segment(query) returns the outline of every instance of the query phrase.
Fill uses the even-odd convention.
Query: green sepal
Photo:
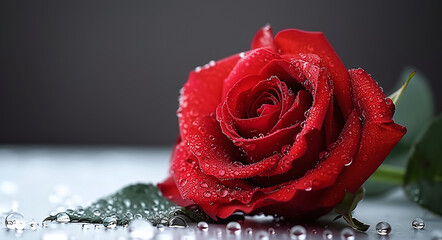
[[[415,75],[416,71],[413,71],[408,77],[405,83],[396,91],[389,96],[389,97],[393,102],[396,105],[400,99],[400,98],[407,87],[410,81],[413,77]]]
[[[335,207],[335,211],[341,216],[342,216],[349,225],[351,227],[357,230],[362,231],[366,231],[369,227],[369,225],[363,223],[356,219],[352,217],[352,213],[354,209],[355,209],[358,203],[363,199],[364,195],[364,188],[361,187],[353,194],[349,192],[346,192],[343,201],[340,203]]]

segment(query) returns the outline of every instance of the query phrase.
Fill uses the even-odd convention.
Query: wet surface
[[[25,147],[0,146],[0,214],[0,239],[69,239],[217,239],[373,239],[442,239],[442,222],[442,218],[423,209],[408,200],[399,188],[377,198],[364,199],[354,213],[355,218],[370,224],[370,229],[365,233],[349,231],[342,219],[333,222],[334,214],[325,216],[314,223],[289,223],[277,221],[271,217],[260,216],[256,217],[248,217],[243,221],[230,224],[220,224],[188,223],[189,227],[174,228],[162,227],[155,227],[142,220],[126,227],[114,226],[113,219],[107,219],[106,224],[58,223],[41,224],[43,219],[52,214],[88,205],[99,198],[113,193],[127,185],[139,182],[145,183],[162,181],[167,175],[170,151],[168,148],[84,148]],[[387,222],[392,230],[386,235],[377,235],[380,230],[375,227],[380,222]],[[424,227],[419,230],[422,225],[419,219],[412,227],[412,222],[417,218],[422,219]],[[389,226],[382,223],[381,232],[386,232]],[[5,213],[15,211],[19,213],[11,216]],[[60,220],[65,216],[60,215]]]

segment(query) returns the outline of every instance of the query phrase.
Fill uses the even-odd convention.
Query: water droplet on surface
[[[222,189],[220,189],[219,192],[219,196],[222,197],[226,197],[228,194],[228,190],[224,188]]]
[[[8,229],[15,230],[23,230],[25,227],[25,220],[22,214],[21,214],[17,212],[13,212],[9,214],[8,214],[6,218],[5,219],[5,225]]]
[[[421,218],[415,218],[412,223],[412,227],[417,230],[420,230],[424,228],[425,227],[425,223],[424,222]]]
[[[290,230],[290,238],[296,240],[302,240],[306,239],[307,233],[306,235],[306,230],[303,226],[299,225],[294,225]]]
[[[82,228],[83,230],[87,230],[91,228],[91,224],[85,223],[83,225],[82,223]]]
[[[331,230],[325,229],[327,230],[324,230],[322,235],[324,240],[334,239],[333,238],[333,234]]]
[[[218,174],[219,172],[219,175],[223,176],[225,174],[225,170],[221,170],[223,169],[219,170]]]
[[[245,54],[246,53],[242,52],[240,53],[239,54],[240,59],[241,58],[245,58]]]
[[[207,223],[208,222],[201,221],[203,222],[198,222],[197,226],[198,230],[206,232],[208,231],[209,227]]]
[[[164,225],[160,223],[161,224],[157,224],[157,226],[156,226],[159,231],[164,231],[165,230],[165,226]]]
[[[57,214],[56,217],[56,221],[59,223],[65,223],[70,222],[70,218],[68,214],[64,212],[61,212]]]
[[[355,239],[355,235],[354,231],[350,228],[344,228],[344,230],[343,228],[341,232],[340,236],[341,234],[341,239],[344,240],[353,240]]]
[[[269,228],[267,231],[269,234],[274,235],[276,232],[274,228]]]
[[[29,220],[28,225],[29,229],[34,230],[36,230],[38,228],[39,224],[40,223],[36,222],[34,219],[30,221]]]
[[[376,226],[376,230],[379,235],[388,235],[391,231],[391,225],[389,223],[385,222],[379,222]]]
[[[169,222],[169,227],[174,228],[184,228],[188,227],[187,222],[186,223],[185,219],[180,216],[175,216],[171,218]]]
[[[108,229],[112,229],[116,227],[117,223],[117,222],[116,218],[111,216],[112,217],[108,217],[104,218],[103,222],[103,226],[107,228]]]
[[[262,231],[258,231],[255,236],[255,240],[269,240],[270,238],[269,233],[266,232],[261,230]]]
[[[134,217],[134,219],[142,219],[143,218],[141,214],[135,214]]]
[[[154,235],[154,228],[150,222],[142,219],[136,219],[131,222],[128,227],[129,236],[133,239],[137,239],[144,240],[152,239]]]
[[[246,228],[245,231],[247,235],[252,235],[253,233],[253,232],[252,228]]]
[[[241,232],[241,225],[237,222],[229,222],[226,226],[226,232],[230,234],[232,234],[239,235]]]

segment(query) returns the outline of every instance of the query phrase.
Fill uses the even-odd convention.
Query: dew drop
[[[201,221],[203,222],[198,222],[197,227],[197,229],[201,231],[206,232],[208,231],[209,227],[207,223],[208,222]]]
[[[274,235],[276,232],[274,228],[269,228],[267,231],[269,234]]]
[[[240,53],[239,54],[240,59],[241,58],[245,58],[245,54],[246,53],[242,52]]]
[[[185,186],[187,183],[187,179],[183,179],[185,178],[179,180],[179,185],[181,186]]]
[[[354,231],[350,228],[344,228],[341,232],[341,239],[344,240],[353,240],[355,239],[355,235]]]
[[[222,189],[220,189],[219,192],[219,196],[222,197],[226,197],[228,194],[228,190],[224,188]]]
[[[290,238],[296,240],[302,240],[306,239],[307,233],[306,235],[306,230],[303,226],[299,225],[294,225],[290,230]]]
[[[33,218],[32,220],[28,222],[28,228],[34,231],[38,228],[39,224],[40,223],[37,223]]]
[[[210,198],[211,197],[211,193],[209,191],[205,191],[207,192],[204,192],[203,196],[206,198]]]
[[[129,235],[131,239],[136,239],[145,240],[152,239],[154,235],[154,228],[150,222],[142,219],[136,219],[129,224],[128,229]]]
[[[5,219],[5,225],[8,229],[15,230],[23,230],[25,226],[25,220],[22,214],[21,214],[17,212],[11,212]]]
[[[103,222],[103,226],[107,228],[108,229],[114,229],[116,227],[117,223],[117,221],[115,217],[109,216],[105,218],[104,218]]]
[[[82,223],[82,228],[83,230],[87,230],[90,229],[91,225],[92,224],[85,223],[83,225]]]
[[[239,235],[241,232],[241,225],[237,222],[229,222],[226,226],[226,232],[230,234]]]
[[[391,231],[391,225],[389,223],[385,222],[379,222],[376,226],[376,230],[379,235],[388,235]]]
[[[164,225],[160,223],[161,224],[157,224],[157,226],[156,226],[159,231],[164,231],[165,230],[165,226]]]
[[[322,235],[324,240],[334,239],[333,238],[333,234],[331,230],[325,229],[327,230],[324,230]]]
[[[172,217],[169,221],[169,227],[174,228],[184,228],[188,227],[187,223],[184,218],[183,218],[180,216],[176,216]]]
[[[68,214],[64,212],[61,212],[57,214],[56,217],[56,221],[59,223],[65,223],[70,222],[70,218]]]
[[[219,172],[219,175],[223,176],[225,174],[225,170],[221,169],[222,170],[219,170],[218,174]]]
[[[5,219],[5,224],[6,228],[13,230],[23,230],[25,227],[25,219],[21,213],[15,212],[11,212]]]
[[[425,225],[424,221],[420,218],[415,218],[412,223],[412,227],[417,230],[421,230],[424,229]]]
[[[255,236],[255,240],[269,240],[270,238],[269,233],[266,232],[261,230],[262,231],[258,231]]]
[[[204,182],[202,182],[200,186],[203,188],[208,188],[208,184]]]
[[[252,228],[246,228],[245,231],[247,235],[252,235],[253,233],[253,232]]]
[[[101,211],[97,209],[98,210],[94,210],[93,214],[96,216],[99,216],[101,213]]]
[[[142,219],[143,218],[141,214],[135,214],[134,217],[134,219]]]

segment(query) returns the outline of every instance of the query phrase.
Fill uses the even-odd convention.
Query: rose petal
[[[278,51],[282,54],[288,54],[293,55],[313,53],[319,56],[322,60],[322,65],[327,68],[328,72],[330,72],[334,88],[335,96],[340,107],[345,117],[347,117],[350,112],[352,102],[350,98],[350,86],[349,75],[346,68],[337,55],[330,44],[322,33],[318,32],[309,32],[292,29],[288,29],[280,32],[275,36],[274,41]]]
[[[198,119],[198,126],[194,126],[189,129],[189,148],[198,160],[200,167],[204,174],[214,176],[219,179],[223,180],[241,178],[241,179],[253,177],[273,167],[279,158],[280,157],[276,155],[253,164],[249,164],[245,165],[241,163],[241,154],[228,138],[222,133],[219,125],[214,118],[208,116],[204,116]]]
[[[264,48],[268,48],[274,51],[275,50],[275,46],[273,40],[273,34],[272,29],[270,25],[266,25],[266,26],[262,28],[257,32],[252,41],[251,48],[251,49]]]
[[[203,67],[201,70],[191,72],[188,80],[184,86],[180,98],[180,104],[177,113],[179,117],[180,134],[184,142],[187,137],[187,132],[188,128],[193,122],[199,114],[207,114],[215,112],[216,108],[221,100],[222,88],[225,79],[229,74],[240,58],[239,56],[235,55],[216,62],[214,66]]]
[[[406,128],[399,125],[395,124],[391,118],[394,111],[394,106],[391,100],[388,99],[376,83],[367,73],[360,69],[356,70],[349,70],[352,83],[352,93],[354,101],[354,105],[359,114],[364,113],[362,117],[363,122],[362,135],[358,152],[351,165],[345,169],[338,179],[336,183],[324,198],[322,206],[331,206],[338,203],[342,200],[345,190],[354,193],[379,166],[397,143],[406,132]]]

